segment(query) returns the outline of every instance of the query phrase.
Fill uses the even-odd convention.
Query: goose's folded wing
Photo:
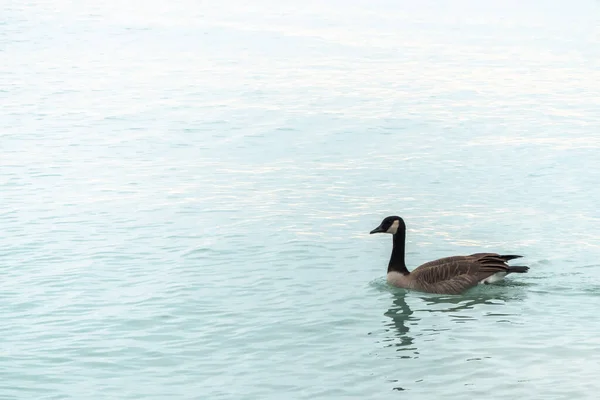
[[[432,283],[421,282],[420,287],[427,290],[427,292],[441,294],[460,294],[467,289],[468,289],[477,285],[479,281],[479,277],[472,275],[462,274],[443,281]]]
[[[448,280],[463,275],[478,275],[481,265],[477,260],[467,256],[455,256],[453,257],[448,257],[428,262],[420,266],[413,271],[411,273],[417,281],[424,283],[432,284]]]
[[[500,259],[500,263],[493,258],[489,259],[485,258],[483,263],[482,258],[467,256],[455,256],[432,261],[422,265],[412,272],[414,285],[415,287],[428,292],[446,294],[458,294],[467,289],[474,286],[479,282],[497,272],[505,270],[506,266]]]

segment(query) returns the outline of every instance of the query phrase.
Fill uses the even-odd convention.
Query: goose
[[[391,257],[388,265],[386,281],[392,286],[431,293],[456,295],[479,284],[491,284],[501,280],[510,273],[525,273],[530,269],[526,266],[510,266],[506,263],[510,260],[523,257],[519,255],[501,255],[494,253],[478,253],[462,256],[455,256],[442,258],[422,264],[411,272],[407,268],[405,262],[405,250],[406,228],[404,220],[398,216],[388,216],[382,220],[379,226],[372,230],[369,234],[382,233],[388,233],[393,235],[393,247]]]

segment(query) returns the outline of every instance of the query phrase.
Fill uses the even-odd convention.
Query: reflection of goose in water
[[[449,327],[441,328],[419,327],[419,321],[429,313],[440,313],[447,314],[453,322],[461,323],[474,318],[467,315],[460,315],[463,311],[473,309],[480,305],[500,305],[510,301],[521,300],[525,293],[520,290],[506,290],[507,287],[515,289],[522,285],[506,284],[504,290],[487,290],[487,287],[474,291],[463,297],[431,295],[412,293],[405,290],[394,290],[391,307],[383,314],[390,319],[384,319],[385,332],[390,334],[382,341],[386,343],[386,347],[398,347],[397,351],[413,351],[413,355],[418,355],[418,348],[414,345],[415,337],[449,330]],[[414,300],[412,303],[421,303],[423,307],[408,306],[407,296]],[[490,309],[489,316],[503,316],[504,314],[491,311],[500,311]],[[411,325],[415,331],[410,335]],[[403,354],[402,358],[413,358]]]
[[[418,319],[412,317],[413,312],[406,302],[406,292],[402,291],[394,294],[393,300],[393,304],[384,315],[390,318],[391,322],[387,319],[384,323],[386,327],[384,331],[392,333],[387,338],[383,339],[383,342],[391,342],[384,347],[389,347],[396,346],[398,351],[414,351],[414,355],[418,355],[417,349],[412,346],[414,339],[409,334],[409,328],[408,323],[412,321],[418,321]],[[400,358],[411,358],[411,355],[404,355]]]
[[[385,348],[394,348],[396,357],[405,360],[408,364],[403,364],[402,368],[418,367],[418,370],[423,370],[422,364],[430,362],[426,353],[419,362],[420,349],[426,352],[427,344],[422,342],[437,341],[444,337],[452,337],[453,324],[476,323],[478,319],[488,317],[503,321],[510,319],[510,314],[502,313],[502,306],[506,303],[522,300],[526,294],[522,289],[523,284],[505,283],[503,288],[492,289],[492,285],[476,289],[461,297],[449,295],[432,295],[404,290],[393,289],[392,296],[392,304],[384,314],[387,318],[383,320],[384,330],[382,341]],[[395,384],[393,390],[406,390],[408,386],[419,384],[427,379],[426,375],[418,376],[410,378],[406,377],[388,380]],[[439,313],[433,320],[440,322],[432,324],[432,313]],[[482,310],[489,311],[481,315]],[[464,361],[470,361],[466,356]]]
[[[503,303],[515,300],[519,300],[523,298],[523,292],[509,292],[497,290],[482,290],[478,291],[473,291],[462,297],[452,296],[416,296],[424,301],[427,308],[418,311],[427,312],[437,312],[446,313],[471,309],[475,308],[478,305],[500,305]],[[510,285],[515,287],[525,285]],[[435,306],[441,306],[436,309]],[[508,287],[509,285],[502,285]]]

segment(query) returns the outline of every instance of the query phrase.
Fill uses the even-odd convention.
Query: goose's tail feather
[[[508,273],[526,273],[529,269],[529,267],[525,266],[509,266],[508,271]]]
[[[500,259],[501,257],[504,261],[508,261],[514,259],[520,258],[523,256],[519,255],[500,255]]]

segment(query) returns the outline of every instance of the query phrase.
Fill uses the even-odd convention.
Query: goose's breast
[[[394,271],[391,271],[387,273],[386,279],[389,284],[397,287],[404,288],[409,288],[411,287],[410,282],[407,275],[404,275],[398,272]]]

